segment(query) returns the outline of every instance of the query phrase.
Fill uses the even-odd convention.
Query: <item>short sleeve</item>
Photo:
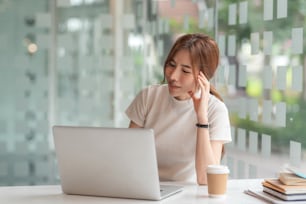
[[[137,94],[137,95],[128,107],[125,112],[127,116],[130,120],[134,122],[138,125],[142,127],[144,126],[146,116],[147,98],[147,89],[143,89],[142,91]]]
[[[230,125],[229,116],[227,108],[223,102],[219,101],[219,103],[215,106],[213,111],[212,111],[210,119],[209,117],[210,129],[210,139],[213,140],[221,140],[225,143],[231,142],[232,141],[231,136],[231,130]]]

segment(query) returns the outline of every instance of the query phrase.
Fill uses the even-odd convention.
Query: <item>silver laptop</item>
[[[182,186],[164,185],[160,188],[155,148],[154,135],[153,130],[149,129],[135,128],[113,128],[54,126],[53,131],[54,141],[56,154],[59,170],[61,185],[63,192],[67,194],[72,194],[136,199],[159,200],[174,194],[182,190]]]

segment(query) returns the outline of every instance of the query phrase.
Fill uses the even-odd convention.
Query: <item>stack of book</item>
[[[286,172],[280,172],[278,178],[274,178],[266,179],[262,182],[262,189],[254,188],[249,188],[243,192],[247,194],[269,202],[269,203],[280,204],[294,204],[301,203],[306,204],[306,174],[301,171],[295,170],[297,169],[288,168]]]
[[[267,193],[283,200],[288,201],[306,201],[306,176],[300,172],[292,169],[289,169],[293,171],[287,172],[283,172],[279,173],[279,177],[274,179],[265,179],[262,184],[263,188],[263,192]]]

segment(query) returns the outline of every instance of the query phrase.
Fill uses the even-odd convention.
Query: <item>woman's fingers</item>
[[[199,85],[202,90],[203,91],[207,91],[205,92],[209,91],[209,82],[203,73],[204,72],[200,72],[199,77],[198,75],[198,79]]]

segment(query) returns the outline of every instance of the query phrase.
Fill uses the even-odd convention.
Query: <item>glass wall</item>
[[[262,0],[260,1],[219,1],[218,14],[218,41],[223,55],[217,82],[221,89],[225,91],[226,103],[230,110],[231,115],[232,133],[235,141],[230,145],[227,163],[231,166],[233,178],[273,177],[286,165],[290,165],[305,169],[306,165],[305,160],[305,114],[305,60],[304,49],[305,5],[305,1],[274,0]]]
[[[59,182],[54,154],[51,129],[54,124],[68,125],[105,126],[126,127],[129,122],[124,114],[125,109],[141,88],[150,84],[159,83],[163,78],[163,62],[175,38],[181,33],[198,32],[207,33],[218,41],[221,54],[221,62],[215,78],[211,81],[221,93],[230,112],[233,142],[226,146],[226,154],[222,162],[230,166],[232,178],[273,177],[285,163],[305,168],[305,129],[304,120],[306,108],[304,57],[304,28],[306,3],[301,0],[292,1],[284,0],[144,0],[29,0],[25,1],[13,0],[0,0],[0,95],[0,185],[27,185],[50,184]]]
[[[148,14],[147,9],[150,5],[147,1],[64,0],[35,0],[25,1],[14,0],[10,1],[0,1],[0,53],[0,82],[1,104],[0,111],[0,185],[27,185],[59,183],[51,130],[53,125],[113,126],[122,126],[127,127],[129,121],[125,118],[124,111],[130,101],[141,87],[153,80],[153,71],[155,59],[154,54],[153,38],[146,33],[144,28]],[[145,51],[145,44],[152,46],[151,50]],[[149,62],[145,64],[145,54]]]
[[[50,93],[49,91],[50,83],[49,65],[50,63],[49,52],[42,47],[48,47],[50,43],[51,22],[49,12],[49,2],[46,0],[38,1],[34,0],[24,1],[17,1],[0,1],[0,76],[0,92],[1,96],[0,105],[0,185],[18,185],[51,182],[54,180],[54,172],[52,155],[48,143],[49,125]]]

